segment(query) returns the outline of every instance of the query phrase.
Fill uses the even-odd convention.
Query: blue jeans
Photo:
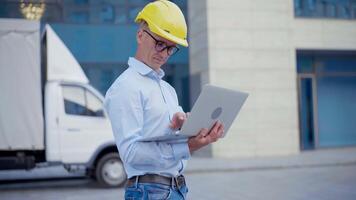
[[[138,184],[134,184],[131,186],[126,188],[125,195],[125,200],[184,200],[188,191],[188,188],[184,185],[179,188],[175,186],[171,186],[162,184],[150,183],[136,183]]]

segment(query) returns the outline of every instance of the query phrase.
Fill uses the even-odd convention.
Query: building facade
[[[192,99],[196,98],[200,86],[207,83],[248,92],[250,96],[233,125],[227,137],[211,147],[211,152],[214,157],[242,157],[295,154],[302,150],[356,145],[356,17],[356,1],[352,0],[248,0],[198,0],[188,2],[190,30],[190,63]]]
[[[166,74],[165,79],[174,86],[177,91],[179,100],[185,111],[189,111],[198,96],[202,86],[207,83],[248,92],[250,95],[228,134],[224,139],[199,151],[195,155],[233,158],[244,157],[296,154],[303,150],[352,146],[356,143],[356,0],[206,0],[174,0],[185,14],[189,28],[189,48],[181,48],[178,54],[174,55],[164,67]],[[2,0],[0,6],[0,18],[24,18],[41,20],[42,24],[50,23],[81,65],[89,79],[91,84],[104,94],[113,81],[127,68],[127,58],[134,55],[136,46],[135,33],[138,27],[134,23],[134,19],[137,14],[149,0]]]

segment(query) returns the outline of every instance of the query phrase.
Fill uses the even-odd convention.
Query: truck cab
[[[120,160],[114,140],[110,123],[103,106],[103,96],[94,88],[88,84],[72,82],[54,81],[46,83],[45,92],[45,99],[46,139],[45,137],[46,161],[49,163],[62,163],[68,171],[80,170],[84,168],[89,176],[95,178],[102,186],[118,186],[125,182],[126,176],[122,163]]]

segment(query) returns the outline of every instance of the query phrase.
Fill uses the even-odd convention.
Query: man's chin
[[[157,62],[153,62],[154,67],[156,68],[160,68],[164,63],[165,62],[161,62],[155,61]]]
[[[165,62],[166,61],[159,59],[155,59],[155,58],[152,60],[154,64],[158,66],[162,66]]]

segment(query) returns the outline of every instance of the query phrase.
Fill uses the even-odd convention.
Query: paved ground
[[[191,184],[191,199],[211,200],[223,199],[268,200],[343,200],[356,200],[356,166],[349,166],[327,167],[289,169],[277,170],[263,170],[223,173],[195,174],[188,177]]]
[[[262,199],[287,200],[335,200],[356,200],[356,148],[326,150],[309,152],[294,156],[274,157],[237,160],[209,159],[192,159],[186,173],[189,189],[189,199],[197,200],[236,199],[257,200]],[[14,172],[0,173],[0,200],[54,200],[58,199],[69,200],[94,200],[98,199],[105,200],[123,199],[123,188],[113,189],[105,189],[97,188],[93,182],[78,175],[74,176],[65,174],[60,168],[53,168],[42,172],[38,171],[28,173]],[[43,179],[34,181],[33,177],[38,177]],[[26,180],[18,181],[19,177]],[[50,177],[48,180],[43,178]]]

